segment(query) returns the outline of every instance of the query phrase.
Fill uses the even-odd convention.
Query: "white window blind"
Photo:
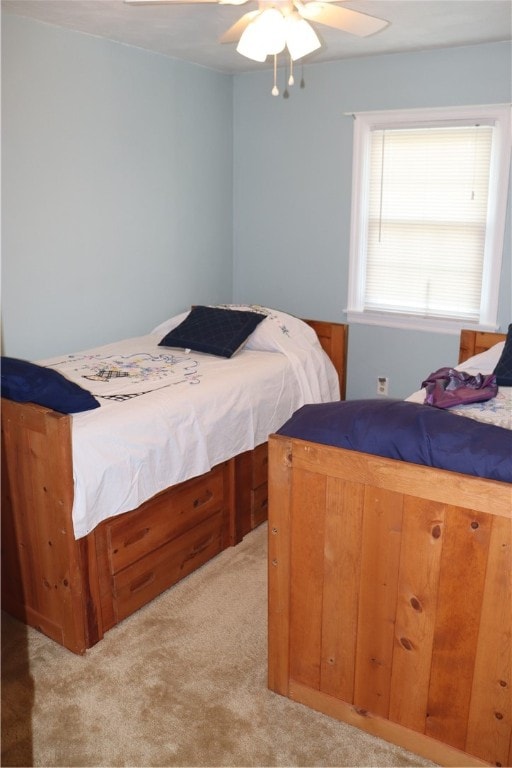
[[[479,317],[483,259],[488,204],[489,168],[492,140],[492,126],[455,127],[402,130],[377,130],[372,132],[368,228],[368,245],[365,307],[376,310],[403,311],[424,316],[456,317],[477,321]]]
[[[354,207],[352,225],[348,320],[362,321],[350,313],[359,313],[366,317],[394,317],[394,324],[415,326],[415,319],[435,323],[456,322],[457,327],[492,324],[496,319],[509,161],[508,137],[502,121],[503,109],[495,115],[484,107],[480,115],[421,120],[414,111],[397,121],[390,112],[388,121],[375,112],[369,118],[357,116],[354,168]]]

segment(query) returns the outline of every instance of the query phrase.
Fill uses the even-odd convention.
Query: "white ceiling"
[[[1,0],[2,11],[33,18],[49,24],[72,29],[156,52],[228,73],[244,72],[269,66],[250,61],[236,52],[234,44],[219,44],[219,37],[247,11],[257,9],[257,3],[250,0],[243,6],[204,4],[129,5],[120,0]],[[317,24],[315,28],[323,43],[322,49],[308,57],[309,61],[316,62],[386,53],[402,52],[512,40],[512,0],[342,0],[345,7],[387,20],[391,23],[386,29],[368,38],[361,38]]]

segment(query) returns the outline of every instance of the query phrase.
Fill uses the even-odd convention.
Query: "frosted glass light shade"
[[[286,27],[285,20],[281,12],[275,8],[270,8],[263,11],[257,19],[255,20],[258,26],[259,34],[261,35],[267,50],[267,55],[276,55],[284,50],[286,43]]]
[[[296,60],[305,56],[317,49],[321,47],[320,41],[314,30],[308,22],[300,17],[296,14],[291,14],[285,18],[286,34],[286,43],[292,60]]]
[[[261,12],[248,26],[244,31],[237,46],[237,52],[255,61],[264,62],[268,55],[275,55],[284,50],[286,43],[286,27],[285,20],[281,12],[273,7]]]
[[[239,41],[236,49],[238,53],[246,57],[255,61],[262,62],[266,60],[267,54],[266,50],[261,40],[255,21],[253,21],[245,29]]]

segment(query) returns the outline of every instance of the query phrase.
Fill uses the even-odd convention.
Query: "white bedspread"
[[[199,353],[175,350],[158,346],[162,331],[78,354],[42,361],[44,365],[56,368],[96,396],[101,404],[100,408],[72,416],[72,441],[74,476],[73,522],[75,538],[82,538],[104,519],[133,509],[167,487],[207,472],[216,465],[262,443],[303,404],[339,399],[337,373],[314,336],[293,333],[281,325],[278,333],[274,322],[273,332],[282,349],[244,349],[229,360]]]

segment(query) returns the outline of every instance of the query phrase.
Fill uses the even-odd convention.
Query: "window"
[[[506,106],[479,107],[399,112],[361,113],[355,115],[352,222],[348,305],[347,312],[349,322],[360,322],[458,333],[462,326],[495,329],[506,211],[510,157],[510,108]]]

